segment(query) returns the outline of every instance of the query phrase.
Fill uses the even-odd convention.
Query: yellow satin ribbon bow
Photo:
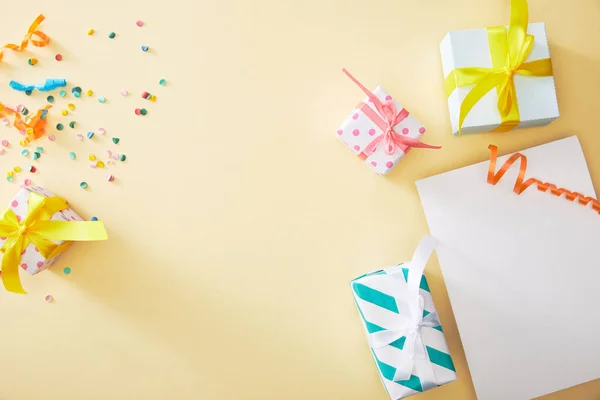
[[[20,221],[10,208],[5,210],[0,216],[0,236],[8,238],[0,250],[4,253],[1,265],[3,283],[7,291],[26,294],[21,284],[18,269],[22,251],[26,249],[30,243],[34,244],[45,259],[50,259],[62,253],[71,245],[72,241],[84,241],[107,240],[107,234],[102,222],[98,221],[87,222],[75,221],[58,221],[50,220],[55,213],[68,208],[66,201],[58,197],[45,197],[37,193],[32,192],[29,196],[28,203],[28,214]],[[52,241],[66,241],[59,245]]]
[[[43,32],[37,29],[38,27],[45,18],[41,13],[34,21],[29,28],[22,41],[20,45],[10,43],[4,46],[0,51],[0,61],[2,61],[4,48],[9,49],[19,52],[23,51],[28,45],[30,41],[33,46],[40,47],[46,46],[49,42],[50,38]],[[33,39],[34,35],[42,40],[37,40]]]
[[[507,35],[505,27],[501,26],[487,28],[488,39],[492,61],[493,68],[474,67],[460,68],[454,69],[445,80],[445,89],[447,97],[458,87],[475,85],[462,102],[459,118],[459,132],[462,133],[462,128],[465,118],[478,101],[486,94],[495,87],[498,92],[498,109],[503,123],[492,132],[506,132],[515,128],[520,122],[520,118],[514,81],[514,75],[535,76],[540,77],[553,75],[552,64],[550,58],[529,62],[525,62],[532,49],[535,36],[527,34],[528,20],[528,6],[526,0],[511,0],[511,17]]]

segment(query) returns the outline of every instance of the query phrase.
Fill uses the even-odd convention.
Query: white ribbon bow
[[[371,348],[378,349],[389,345],[402,337],[406,338],[402,351],[407,357],[396,370],[394,380],[410,380],[414,367],[415,359],[426,359],[427,353],[421,335],[422,327],[432,328],[439,325],[437,312],[431,313],[424,317],[424,299],[420,292],[420,284],[427,261],[438,243],[433,237],[425,236],[421,241],[416,250],[411,261],[402,265],[385,269],[387,277],[404,280],[402,268],[409,268],[407,283],[408,291],[403,297],[401,293],[394,296],[397,303],[407,301],[410,306],[410,317],[403,315],[397,314],[389,329],[369,334],[368,340]]]

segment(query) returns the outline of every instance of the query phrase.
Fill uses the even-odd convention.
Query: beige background
[[[52,47],[32,51],[41,62],[34,68],[26,64],[30,54],[8,53],[0,67],[0,101],[10,105],[21,102],[33,110],[45,101],[39,92],[28,98],[7,88],[10,78],[33,83],[56,76],[107,97],[106,105],[91,99],[58,98],[50,122],[78,120],[77,129],[61,131],[54,142],[40,141],[45,150],[32,180],[68,199],[86,219],[95,214],[107,223],[109,242],[76,245],[48,272],[23,279],[28,297],[1,292],[0,400],[174,399],[345,399],[385,399],[347,284],[358,274],[410,258],[415,245],[428,230],[413,182],[418,179],[487,159],[490,141],[507,153],[574,134],[579,135],[595,182],[600,181],[600,96],[599,0],[530,0],[530,20],[547,22],[562,117],[548,128],[457,138],[450,134],[438,49],[439,41],[448,30],[506,24],[509,17],[508,0],[374,0],[358,2],[338,0],[175,0],[171,2],[34,0],[5,8],[0,29],[1,43],[18,41],[39,11],[48,17],[42,29],[53,38]],[[339,71],[344,66],[370,87],[381,84],[427,126],[426,142],[443,145],[442,151],[415,150],[387,177],[376,176],[335,139],[335,130],[363,94]],[[422,395],[418,399],[475,399],[468,368],[437,261],[433,260],[426,269],[460,380]],[[105,182],[106,171],[88,168],[87,154],[102,155],[105,147],[128,154],[128,162],[110,168],[118,182]],[[3,127],[0,136],[11,140],[11,147],[0,159],[1,169],[32,164],[19,154],[17,131]],[[600,380],[545,398],[555,400],[600,398]],[[122,140],[118,146],[109,145],[109,136],[78,142],[74,135],[102,127]],[[7,203],[19,186],[1,180],[0,203]],[[78,109],[66,118],[58,113],[71,100]],[[139,97],[144,89],[158,96],[155,104]],[[146,105],[147,117],[134,116],[133,109]],[[78,188],[83,179],[91,184],[87,192]],[[56,297],[53,304],[44,303],[46,293]],[[57,51],[65,57],[60,64],[52,58]],[[129,98],[118,95],[122,87],[131,91]],[[68,160],[68,151],[77,151],[77,161]],[[68,277],[61,272],[67,264],[74,270]],[[163,88],[156,83],[164,76],[170,84]],[[85,34],[90,26],[98,31],[92,38]],[[137,18],[147,22],[143,29],[134,25]],[[153,51],[143,54],[140,45],[147,44]],[[118,33],[114,41],[107,38],[109,30]],[[19,174],[19,182],[31,174]]]

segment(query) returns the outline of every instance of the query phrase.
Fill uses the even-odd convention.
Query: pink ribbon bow
[[[368,156],[372,154],[380,143],[383,143],[384,151],[391,156],[394,152],[397,145],[405,154],[411,147],[433,149],[440,149],[442,146],[434,146],[423,143],[416,139],[411,138],[398,134],[393,128],[409,116],[409,112],[404,108],[396,113],[396,106],[394,100],[388,100],[384,103],[378,98],[355,78],[345,69],[342,71],[360,88],[365,92],[369,99],[373,104],[377,112],[367,105],[365,105],[360,108],[384,133],[373,139],[365,148],[363,152]]]

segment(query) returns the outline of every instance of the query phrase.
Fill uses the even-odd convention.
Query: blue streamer
[[[28,91],[32,91],[36,89],[40,91],[50,91],[62,87],[66,86],[66,79],[46,79],[45,83],[41,84],[33,85],[24,85],[20,83],[13,80],[8,83],[10,87],[15,90],[24,92]]]

